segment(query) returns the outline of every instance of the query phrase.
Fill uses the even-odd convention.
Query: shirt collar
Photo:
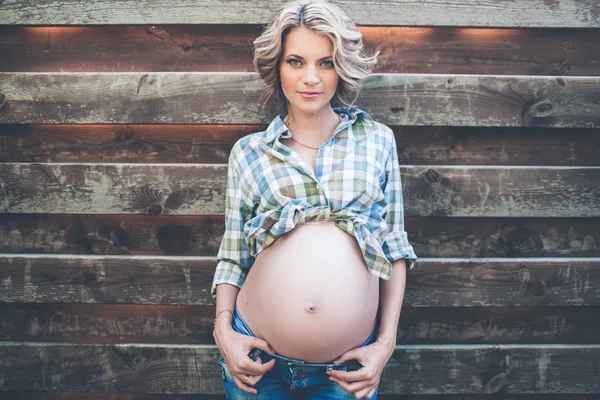
[[[334,136],[339,132],[352,125],[358,120],[363,120],[370,117],[366,112],[357,108],[341,107],[334,107],[333,111],[341,115],[346,122],[342,124],[342,128],[335,133]],[[283,121],[286,115],[284,114],[278,114],[271,122],[265,131],[264,139],[266,143],[270,145],[271,143],[282,135],[289,132],[288,128]],[[347,129],[349,139],[353,142],[354,140],[354,134],[352,129]],[[287,134],[284,138],[291,136]]]

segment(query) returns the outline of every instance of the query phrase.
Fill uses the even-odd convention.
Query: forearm
[[[228,324],[228,326],[232,326],[233,317],[232,313],[226,311],[219,314],[222,310],[227,309],[231,310],[233,312],[236,302],[237,297],[240,289],[236,286],[229,284],[219,284],[216,288],[216,316],[218,313],[219,315],[216,322],[217,325],[224,324]]]
[[[393,347],[395,347],[398,324],[404,296],[406,283],[406,260],[400,259],[392,264],[392,275],[390,280],[380,279],[380,318],[379,335],[377,341],[382,343],[386,343]]]

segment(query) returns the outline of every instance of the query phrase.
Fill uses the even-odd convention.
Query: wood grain
[[[266,23],[284,0],[231,0],[226,2],[215,0],[148,0],[141,4],[134,0],[98,0],[82,5],[54,0],[38,0],[34,3],[15,0],[5,0],[0,3],[0,24],[51,25],[93,25],[136,24],[249,24]],[[521,0],[509,2],[471,2],[467,0],[447,0],[431,3],[412,0],[396,0],[383,2],[374,0],[332,1],[342,6],[356,23],[361,25],[444,26],[553,27],[600,27],[600,11],[595,0],[563,0],[559,2],[540,2],[533,0]]]
[[[0,381],[4,382],[3,389],[11,391],[25,390],[124,392],[179,394],[222,394],[217,350],[214,346],[170,345],[116,345],[21,343],[1,342],[0,347]],[[588,378],[600,375],[600,345],[398,345],[383,373],[380,388],[381,394],[423,394],[566,393],[599,393],[598,382]]]
[[[4,185],[0,190],[0,213],[35,213],[185,215],[224,215],[227,166],[221,165],[78,164],[38,164],[0,163],[0,176],[4,176]],[[404,211],[407,216],[505,217],[600,217],[600,169],[595,167],[525,167],[411,166],[401,168],[404,199]]]
[[[0,253],[119,255],[155,255],[216,256],[225,228],[223,215],[209,216],[164,215],[158,216],[89,214],[74,215],[63,214],[0,214]],[[419,257],[459,257],[466,258],[489,257],[593,257],[600,254],[600,218],[561,218],[553,217],[541,218],[483,217],[461,218],[407,216],[405,220],[405,227],[410,241]]]
[[[96,123],[203,124],[268,124],[276,108],[273,102],[261,106],[260,93],[262,85],[255,73],[66,73],[0,73],[0,123],[47,123],[92,124]],[[524,126],[586,128],[600,127],[600,77],[559,77],[391,74],[373,74],[363,81],[362,92],[357,104],[365,104],[364,109],[376,120],[389,125],[481,126]]]
[[[264,29],[258,25],[145,25],[30,27],[0,25],[0,52],[7,61],[0,64],[0,72],[192,72],[254,72],[252,42]],[[374,73],[530,75],[592,76],[600,75],[600,29],[512,29],[390,26],[380,27],[363,26],[358,29],[362,33],[366,53],[380,52]]]
[[[158,304],[171,305],[214,305],[210,290],[216,264],[215,258],[185,257],[63,256],[11,256],[1,255],[0,260],[0,280],[3,289],[0,295],[1,302],[52,303]],[[418,307],[588,306],[600,306],[600,262],[599,258],[579,259],[475,259],[457,260],[440,258],[420,260],[415,268],[408,273],[404,305]]]
[[[265,130],[266,125],[99,125],[43,125],[8,124],[0,126],[0,162],[74,163],[175,163],[182,164],[209,163],[226,164],[232,147],[237,140],[249,134]],[[400,164],[445,165],[487,165],[506,166],[511,165],[600,166],[600,128],[470,127],[392,126],[396,139]]]
[[[59,342],[105,344],[129,343],[198,344],[214,344],[212,323],[215,315],[215,306],[124,305],[107,304],[15,303],[0,303],[0,340],[10,341]],[[448,307],[415,307],[403,305],[396,339],[399,344],[510,344],[528,343],[533,344],[596,344],[600,335],[599,306],[483,307],[451,307],[451,313]]]
[[[220,395],[211,395],[199,394],[195,395],[179,394],[174,395],[162,394],[113,393],[56,392],[0,392],[0,400],[13,400],[17,398],[20,400],[226,400],[224,394]],[[380,400],[490,400],[490,394],[484,394],[478,395],[474,394],[424,395],[406,395],[378,394],[377,399]],[[597,396],[592,394],[502,394],[502,400],[597,400]]]

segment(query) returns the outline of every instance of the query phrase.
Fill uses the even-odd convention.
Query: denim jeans
[[[258,393],[254,394],[246,392],[238,388],[229,372],[221,354],[220,363],[222,374],[222,381],[227,400],[241,399],[272,400],[289,400],[293,399],[314,400],[320,399],[345,400],[355,399],[354,395],[347,392],[335,382],[331,381],[325,371],[330,370],[353,371],[363,367],[355,360],[347,361],[338,364],[330,363],[308,363],[304,361],[286,357],[257,349],[252,349],[248,356],[255,361],[260,356],[263,364],[276,357],[276,362],[273,368],[266,372],[254,387]],[[233,327],[236,332],[250,336],[254,335],[234,307]],[[378,334],[378,326],[373,333],[360,347],[366,346],[376,341]],[[374,394],[369,400],[374,400],[377,396],[377,388]]]

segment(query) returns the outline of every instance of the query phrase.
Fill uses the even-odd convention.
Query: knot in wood
[[[438,181],[440,176],[439,172],[436,171],[432,169],[429,169],[425,172],[424,176],[425,180],[426,180],[429,182],[436,182]]]
[[[554,113],[556,109],[555,105],[549,101],[543,101],[538,103],[537,103],[532,106],[529,111],[534,117],[541,118],[546,117]]]
[[[135,136],[135,132],[129,129],[125,130],[116,130],[115,135],[119,141],[127,141],[133,139]]]
[[[535,281],[530,282],[527,288],[527,292],[532,296],[535,297],[542,298],[548,295],[548,289],[547,285],[545,281],[540,279],[536,279]]]
[[[159,205],[153,205],[148,208],[148,214],[151,215],[158,215],[162,213],[162,207]]]
[[[1,93],[0,94],[0,109],[4,108],[6,106],[8,102],[5,95]]]
[[[484,393],[498,393],[502,388],[505,385],[507,376],[506,373],[500,373],[490,379],[484,387],[483,390]]]
[[[145,361],[145,359],[143,356],[139,355],[135,356],[132,361],[132,366],[134,367],[138,367],[142,365]]]

